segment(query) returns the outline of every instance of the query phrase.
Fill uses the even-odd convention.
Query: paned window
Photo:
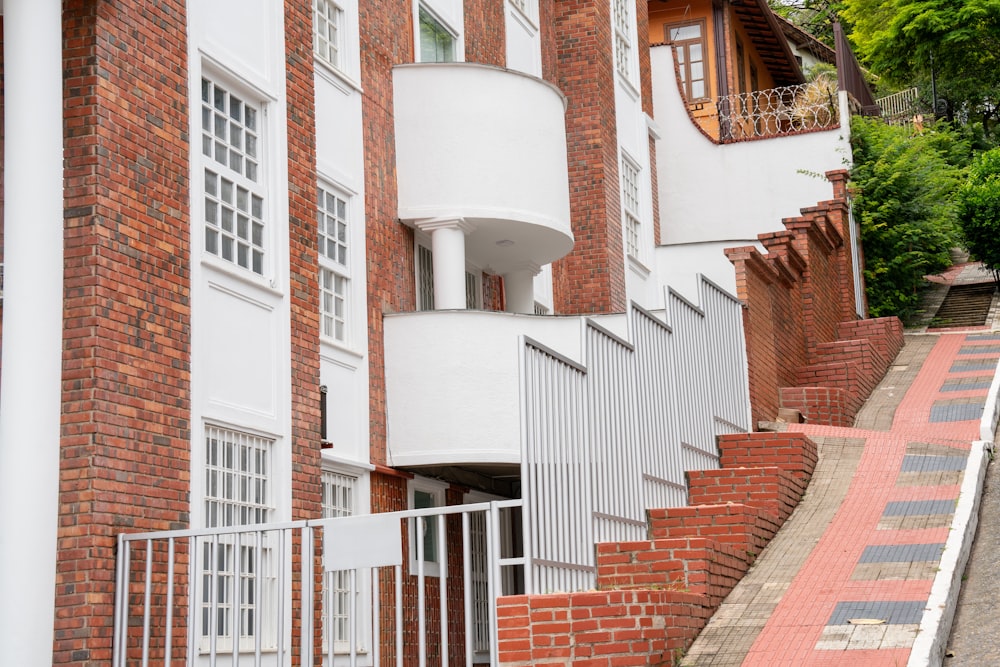
[[[275,576],[268,534],[240,533],[221,536],[201,543],[201,635],[207,639],[214,632],[221,650],[234,650],[234,638],[238,637],[240,648],[255,646],[258,631],[263,648],[273,648],[276,637],[271,615],[261,609],[271,609],[275,603]],[[273,441],[246,433],[208,425],[205,443],[205,526],[210,527],[228,527],[265,523],[271,519],[273,508],[271,497],[271,453]]]
[[[627,254],[638,259],[640,252],[641,222],[639,188],[639,168],[623,155],[621,162],[621,176],[622,198],[624,213],[624,225],[626,248]]]
[[[666,40],[672,44],[686,97],[689,102],[706,98],[708,95],[706,83],[705,54],[706,50],[704,24],[700,21],[665,26]]]
[[[417,261],[418,283],[418,306],[420,310],[434,310],[434,290],[433,257],[432,251],[427,247],[423,245],[418,245]]]
[[[630,0],[614,0],[614,9],[615,31],[614,41],[615,47],[615,60],[617,71],[627,81],[631,81],[631,71],[632,45],[630,36],[631,16],[631,7]]]
[[[205,211],[205,251],[257,274],[264,274],[264,189],[260,182],[260,108],[205,77],[201,86],[202,137],[202,153],[208,161],[204,171]]]
[[[344,11],[330,0],[314,0],[314,51],[316,56],[331,67],[342,70],[344,53]]]
[[[456,36],[421,5],[418,10],[419,33],[420,62],[454,62],[456,55]]]
[[[348,217],[349,205],[346,197],[320,185],[317,192],[318,243],[320,264],[321,327],[322,335],[341,342],[348,342],[348,314],[350,277],[349,270],[349,222]]]
[[[335,651],[347,650],[349,646],[350,615],[352,610],[350,595],[350,571],[333,571],[324,580],[324,601],[323,614],[324,642],[329,625],[325,601],[330,601],[329,613],[332,618],[334,646]],[[353,476],[325,470],[322,474],[322,518],[334,518],[354,515],[358,478]]]
[[[439,560],[438,547],[438,538],[439,520],[435,517],[427,517],[424,522],[423,537],[423,559],[425,563],[437,564]],[[423,509],[437,507],[442,505],[441,493],[428,490],[414,489],[412,505],[414,509]],[[413,556],[415,560],[417,554],[415,546]],[[422,520],[418,518],[418,523]]]

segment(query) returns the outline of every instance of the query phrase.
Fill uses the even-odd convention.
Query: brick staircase
[[[801,434],[751,433],[721,436],[719,441],[721,469],[688,472],[689,506],[648,510],[648,541],[597,544],[598,591],[505,597],[498,600],[499,663],[508,667],[580,665],[598,667],[677,664],[716,609],[743,576],[801,499],[817,462],[816,444]]]

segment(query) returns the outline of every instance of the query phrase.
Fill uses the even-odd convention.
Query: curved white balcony
[[[399,219],[418,228],[422,220],[463,220],[467,232],[465,248],[467,259],[497,274],[549,263],[567,255],[574,245],[570,219],[564,96],[552,85],[535,77],[495,67],[469,63],[427,63],[396,66],[393,71],[396,154]]]
[[[521,389],[519,341],[522,334],[545,341],[561,353],[578,361],[581,357],[580,319],[571,317],[541,317],[481,311],[429,311],[385,315],[385,361],[390,463],[397,467],[519,465],[521,461]]]

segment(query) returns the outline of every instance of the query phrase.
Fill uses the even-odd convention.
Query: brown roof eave
[[[770,29],[770,36],[773,40],[767,40],[772,48],[766,49],[772,53],[776,51],[780,54],[781,68],[780,76],[776,76],[778,85],[793,85],[805,82],[805,78],[786,39],[776,16],[767,4],[767,0],[729,0],[733,6],[755,7],[760,17],[764,19]],[[772,70],[772,76],[780,73]]]

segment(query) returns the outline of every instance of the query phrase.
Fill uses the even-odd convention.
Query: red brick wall
[[[361,81],[364,87],[363,106],[363,127],[365,162],[366,214],[370,395],[370,444],[371,462],[378,464],[386,464],[386,423],[383,314],[416,310],[412,230],[398,222],[398,213],[391,66],[413,61],[412,3],[404,0],[394,0],[377,5],[362,3],[359,8],[361,60]]]
[[[322,436],[318,393],[320,382],[319,337],[319,302],[315,192],[317,180],[315,145],[315,101],[312,40],[312,5],[295,0],[285,0],[286,91],[287,97],[289,266],[290,334],[291,356],[292,520],[320,518],[322,498],[320,453]],[[297,535],[293,544],[292,606],[301,609],[302,583],[300,579],[301,540]],[[301,614],[292,614],[293,652],[301,652],[302,630]],[[321,649],[322,638],[318,633],[314,638],[314,651]]]
[[[505,67],[506,63],[505,3],[478,0],[464,0],[465,61]]]
[[[65,272],[62,448],[54,661],[59,664],[106,664],[110,662],[115,559],[114,536],[120,532],[187,527],[189,506],[190,376],[190,240],[188,235],[189,165],[185,2],[114,4],[70,0],[64,3],[65,145]]]
[[[606,667],[677,664],[683,652],[707,621],[711,612],[701,604],[701,596],[679,591],[651,590],[628,591],[622,590],[534,596],[512,596],[498,599],[499,663],[508,667],[572,665],[587,667]]]
[[[648,511],[650,540],[597,544],[597,592],[502,597],[498,601],[499,662],[507,667],[526,665],[677,665],[691,643],[801,498],[816,463],[816,444],[800,434],[753,433],[720,438],[723,470],[690,472],[691,506]]]
[[[805,490],[804,482],[778,467],[764,467],[747,468],[725,468],[717,470],[691,471],[687,472],[689,504],[694,505],[705,505],[731,503],[743,503],[764,510],[782,520],[787,518],[798,502]]]
[[[803,482],[811,477],[818,459],[817,447],[806,435],[791,433],[778,433],[758,432],[760,433],[730,434],[719,436],[720,466],[725,469],[747,467],[777,467]]]
[[[557,57],[553,81],[569,99],[566,117],[572,228],[576,238],[573,253],[553,264],[554,305],[557,313],[566,314],[624,311],[626,304],[623,237],[621,224],[615,108],[607,101],[615,98],[610,3],[591,0],[555,3],[551,24]]]
[[[856,324],[853,264],[850,247],[845,170],[827,173],[836,198],[802,210],[802,216],[784,220],[786,231],[759,235],[759,240],[768,252],[764,255],[751,246],[727,249],[727,256],[734,265],[738,297],[743,301],[752,413],[753,422],[776,419],[779,408],[795,408],[813,422],[848,426],[861,405],[876,385],[903,344],[899,323]]]

